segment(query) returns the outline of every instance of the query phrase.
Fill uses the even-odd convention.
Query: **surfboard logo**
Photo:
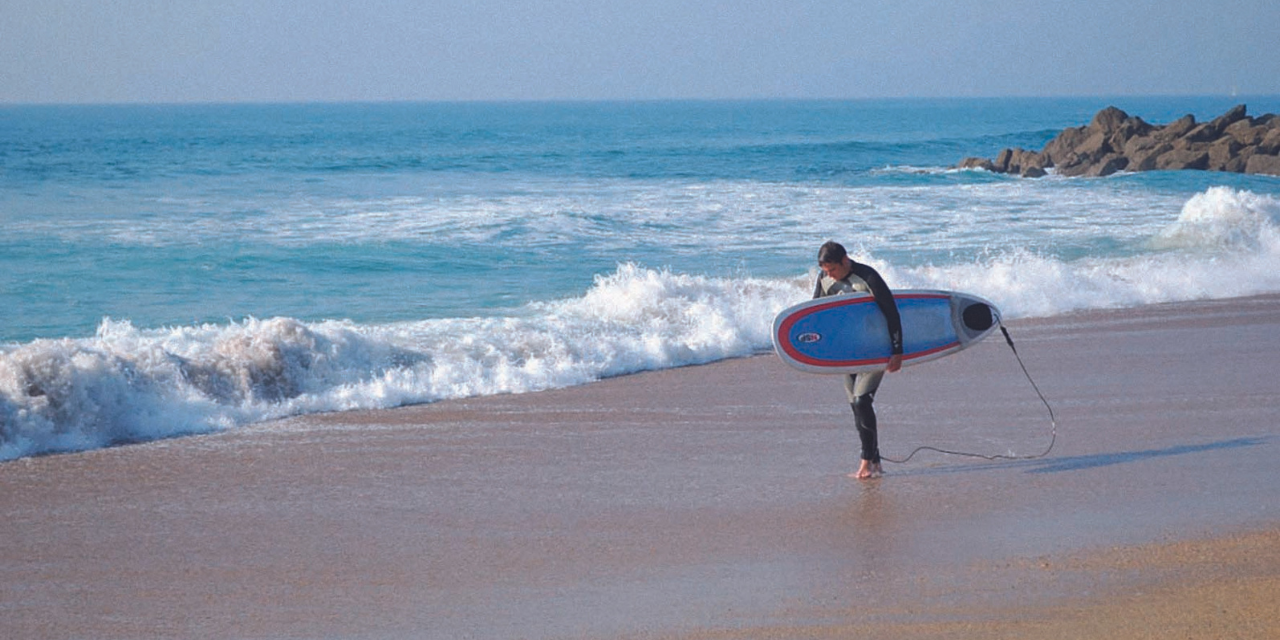
[[[796,335],[795,342],[805,344],[810,344],[815,343],[821,340],[821,335],[814,332],[807,332]]]

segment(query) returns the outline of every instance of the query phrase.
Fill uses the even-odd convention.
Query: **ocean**
[[[684,366],[767,352],[773,315],[811,294],[817,246],[834,238],[881,272],[893,288],[954,288],[989,298],[1010,318],[1049,316],[1079,310],[1280,292],[1280,178],[1190,171],[1031,179],[949,168],[967,156],[993,157],[1004,147],[1040,148],[1064,127],[1083,125],[1108,104],[1162,125],[1190,112],[1203,121],[1245,102],[1251,115],[1280,111],[1280,96],[1225,97],[576,103],[452,103],[102,106],[0,106],[0,461],[211,432],[287,416],[559,388],[640,371]]]

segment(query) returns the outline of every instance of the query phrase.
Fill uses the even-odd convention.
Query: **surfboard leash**
[[[1002,322],[998,326],[1015,357],[1022,371],[1046,409],[1051,423],[1051,437],[1048,446],[1042,453],[1022,456],[1012,455],[990,455],[942,449],[937,447],[927,446],[918,447],[912,451],[905,458],[897,459],[881,456],[882,460],[898,464],[902,464],[907,462],[918,453],[922,451],[931,451],[943,454],[982,459],[990,461],[1003,460],[1029,460],[1043,458],[1050,453],[1055,445],[1058,425],[1054,411],[1025,366],[1008,331]]]

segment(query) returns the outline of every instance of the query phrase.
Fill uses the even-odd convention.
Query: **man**
[[[885,371],[846,375],[845,387],[855,418],[855,423],[861,442],[861,461],[858,471],[851,476],[860,479],[876,477],[883,473],[878,445],[877,426],[873,404],[874,396],[885,372],[897,372],[901,367],[903,348],[901,320],[892,293],[878,272],[871,267],[851,260],[842,244],[829,240],[819,249],[818,262],[822,273],[816,284],[814,298],[854,292],[870,292],[886,319],[891,346],[891,357]]]

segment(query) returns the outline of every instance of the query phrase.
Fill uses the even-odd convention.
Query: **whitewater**
[[[669,119],[641,126],[631,116],[592,106],[567,106],[552,115],[598,118],[579,136],[519,108],[498,118],[497,135],[476,137],[473,112],[458,106],[441,129],[451,137],[409,160],[399,133],[420,126],[376,110],[389,129],[383,138],[348,137],[352,112],[269,125],[255,137],[241,120],[205,151],[143,138],[155,123],[82,147],[48,141],[2,157],[0,208],[8,237],[0,243],[4,343],[0,341],[0,461],[212,432],[288,416],[560,388],[642,371],[693,365],[768,352],[773,315],[811,295],[816,247],[829,237],[841,241],[896,288],[955,289],[990,298],[1010,320],[1083,310],[1280,292],[1280,180],[1196,173],[1029,180],[947,168],[949,163],[1019,139],[1034,147],[1054,133],[1049,123],[1077,124],[1093,104],[1045,103],[1041,122],[995,121],[974,132],[970,108],[957,110],[943,132],[883,129],[885,114],[874,110],[864,125],[848,123],[868,105],[849,105],[829,120],[830,105],[764,105],[750,112],[768,122],[725,134],[715,116],[743,106],[659,105],[649,109]],[[206,119],[193,119],[156,139],[207,140]],[[499,160],[492,156],[518,132],[527,150]],[[23,141],[38,134],[12,127],[4,134]],[[294,141],[294,126],[320,133]],[[68,141],[89,135],[69,125]],[[674,116],[703,118],[698,127]]]

